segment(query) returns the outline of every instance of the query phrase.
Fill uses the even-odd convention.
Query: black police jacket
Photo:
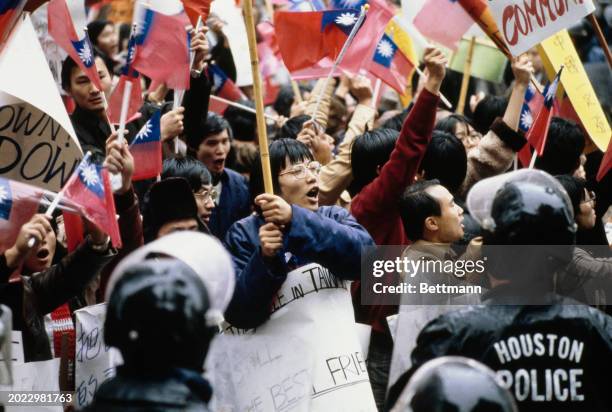
[[[493,289],[485,295],[483,305],[471,306],[442,315],[425,326],[417,338],[417,345],[411,355],[412,367],[390,388],[387,406],[393,405],[413,373],[428,360],[445,355],[458,355],[475,359],[487,365],[497,372],[498,380],[515,396],[521,412],[528,411],[612,411],[612,387],[609,382],[612,369],[612,318],[598,310],[561,296],[549,294],[540,297],[542,305],[521,305],[515,304],[525,297],[526,289],[518,290],[507,285]]]

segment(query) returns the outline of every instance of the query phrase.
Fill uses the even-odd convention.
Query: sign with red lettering
[[[489,5],[503,38],[513,55],[517,56],[563,29],[567,28],[594,11],[594,6],[591,0],[490,0]]]

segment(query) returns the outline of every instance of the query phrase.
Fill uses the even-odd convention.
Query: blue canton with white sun
[[[101,198],[104,196],[104,190],[101,172],[101,167],[86,160],[80,164],[78,171],[78,176],[81,182],[92,192],[97,196]]]
[[[390,67],[398,47],[393,41],[387,34],[383,34],[382,38],[378,43],[376,49],[373,60],[377,63],[387,68]]]
[[[94,62],[93,50],[86,36],[82,40],[72,41],[73,46],[79,58],[84,65],[88,68],[92,66]]]

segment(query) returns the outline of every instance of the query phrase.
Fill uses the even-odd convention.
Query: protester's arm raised
[[[412,183],[431,137],[434,127],[437,105],[439,101],[438,91],[445,75],[446,58],[438,49],[428,48],[425,52],[424,60],[427,68],[428,77],[425,88],[420,94],[414,106],[408,115],[404,123],[397,142],[387,162],[382,168],[379,175],[359,193],[358,206],[353,202],[352,208],[356,206],[355,215],[367,214],[369,215],[384,214],[396,208],[397,201],[407,186]]]
[[[490,130],[480,141],[477,147],[473,148],[468,154],[467,174],[460,191],[464,196],[477,181],[506,171],[511,165],[515,151],[519,151],[526,140],[517,132],[520,118],[520,114],[526,90],[530,80],[530,75],[533,70],[531,62],[526,54],[512,61],[512,69],[515,77],[515,81],[509,101],[502,119],[496,119]]]
[[[376,114],[375,108],[371,107],[372,93],[371,85],[369,79],[359,76],[350,80],[350,88],[353,95],[357,98],[359,103],[356,107],[348,126],[344,138],[338,147],[338,152],[336,157],[329,163],[323,166],[320,173],[319,196],[319,201],[320,205],[331,205],[335,204],[341,194],[349,185],[352,179],[351,161],[350,157],[351,147],[354,140],[357,136],[364,133],[368,124],[372,123]]]

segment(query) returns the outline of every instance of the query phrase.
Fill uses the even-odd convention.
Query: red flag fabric
[[[16,20],[19,16],[26,2],[25,0],[0,0],[0,45],[4,41],[10,32]]]
[[[96,225],[110,236],[113,245],[119,249],[121,246],[121,240],[116,215],[114,200],[109,178],[108,171],[101,166],[91,162],[87,154],[81,162],[62,190],[65,198],[75,204],[87,219]]]
[[[131,119],[136,115],[143,104],[142,94],[142,90],[139,73],[132,66],[133,61],[136,53],[136,42],[135,35],[133,32],[128,43],[128,51],[125,65],[122,69],[121,75],[118,83],[112,92],[109,101],[108,114],[109,120],[113,123],[120,123],[120,114],[126,82],[130,82],[132,85],[129,99],[128,110],[126,119]]]
[[[189,36],[185,28],[190,24],[185,13],[169,16],[144,7],[141,17],[137,15],[136,53],[131,66],[152,79],[154,83],[165,83],[168,88],[185,90],[189,88],[190,69]]]
[[[70,252],[76,249],[83,240],[83,231],[84,229],[82,219],[80,215],[65,211],[62,212],[68,252]]]
[[[470,16],[461,6],[456,0],[428,0],[414,18],[413,24],[424,36],[445,46],[453,50],[457,50],[459,42],[468,29],[474,24],[474,20]],[[441,15],[448,24],[442,24],[441,19]]]
[[[198,19],[201,15],[202,22],[206,23],[210,10],[211,0],[181,0],[183,4],[186,13],[192,25],[196,27]]]
[[[608,142],[608,146],[601,163],[596,178],[598,182],[602,180],[607,173],[612,169],[612,139]]]
[[[18,236],[21,227],[37,212],[40,200],[43,194],[41,189],[33,186],[0,177],[0,253],[13,246]]]
[[[50,0],[48,7],[48,32],[57,44],[72,58],[99,90],[102,90],[102,88],[95,63],[93,52],[93,47],[90,42],[89,37],[85,34],[79,39],[71,16],[65,0]]]
[[[377,45],[373,56],[369,64],[368,69],[373,75],[379,78],[399,93],[404,93],[408,84],[408,75],[414,68],[414,66],[399,48],[388,34],[384,34]]]
[[[290,71],[294,71],[312,66],[325,57],[335,59],[340,52],[353,27],[359,18],[359,11],[351,9],[344,9],[340,10],[317,11],[303,12],[281,11],[275,12],[275,31],[279,49],[286,67]]]
[[[161,113],[158,109],[153,116],[149,119],[137,134],[131,144],[129,149],[134,159],[134,164],[135,168],[132,180],[136,181],[151,178],[160,174],[162,169],[162,155],[161,132],[160,121]]]

